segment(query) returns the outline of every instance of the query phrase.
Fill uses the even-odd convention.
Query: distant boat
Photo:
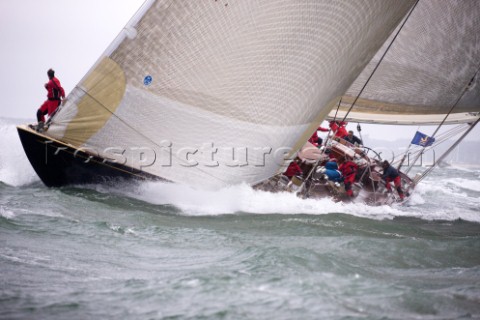
[[[241,183],[256,185],[280,174],[285,168],[285,158],[292,159],[323,120],[342,117],[355,122],[412,124],[417,123],[438,123],[452,104],[450,98],[459,92],[465,79],[471,79],[479,62],[479,9],[474,1],[439,3],[432,1],[420,1],[391,50],[351,113],[347,108],[377,63],[382,49],[391,41],[397,28],[416,1],[334,1],[246,0],[239,2],[213,1],[147,1],[111,45],[68,96],[68,100],[51,120],[47,132],[39,133],[27,126],[19,126],[18,131],[26,153],[36,172],[47,186],[101,182],[119,178],[158,179],[197,186],[218,187]],[[475,76],[451,119],[459,123],[478,120],[479,80]],[[447,31],[422,44],[411,44],[418,40],[431,39],[430,31],[436,31],[430,23]]]

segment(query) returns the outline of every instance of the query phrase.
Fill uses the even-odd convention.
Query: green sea
[[[185,186],[156,182],[79,186],[48,189],[39,181],[25,157],[13,127],[2,125],[0,129],[0,250],[0,319],[476,319],[480,318],[480,170],[455,167],[439,168],[419,186],[409,202],[403,206],[381,207],[336,203],[330,200],[300,199],[290,194],[255,191],[244,185],[216,190],[200,190]]]

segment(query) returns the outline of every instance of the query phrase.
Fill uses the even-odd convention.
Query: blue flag
[[[411,144],[413,144],[425,147],[431,146],[434,143],[435,139],[435,138],[427,136],[427,135],[417,131],[414,137],[411,142]]]

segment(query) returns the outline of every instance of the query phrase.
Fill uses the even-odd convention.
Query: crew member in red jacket
[[[292,161],[287,169],[283,174],[289,178],[291,179],[293,176],[298,175],[302,175],[303,173],[302,169],[300,167],[297,162],[298,160],[299,159],[294,159],[296,160]]]
[[[340,160],[341,163],[339,167],[339,170],[344,178],[344,182],[346,194],[350,197],[353,197],[352,185],[355,181],[356,174],[358,171],[358,166],[348,158],[344,157],[343,156]]]
[[[47,73],[49,80],[45,85],[47,92],[47,99],[41,106],[38,110],[37,113],[38,129],[43,129],[43,125],[45,121],[45,115],[51,116],[56,110],[61,103],[61,99],[65,99],[65,92],[61,85],[59,80],[55,76],[55,70],[49,69]]]
[[[348,135],[348,133],[345,127],[347,124],[346,122],[340,121],[342,122],[334,121],[330,121],[329,125],[335,137],[343,138]]]
[[[318,136],[318,131],[324,132],[328,132],[330,130],[325,128],[324,128],[320,126],[320,127],[317,128],[309,139],[308,142],[309,142],[315,145],[315,146],[319,146],[323,143],[323,139]]]

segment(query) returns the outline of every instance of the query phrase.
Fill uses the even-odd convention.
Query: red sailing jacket
[[[328,132],[330,130],[322,127],[318,127],[317,130],[316,129],[310,138],[309,138],[308,142],[312,143],[312,144],[316,145],[318,141],[318,131],[324,132]]]
[[[351,182],[352,184],[355,180],[355,176],[358,170],[358,167],[354,162],[350,161],[346,161],[340,165],[339,170],[342,174],[344,177],[344,181]]]
[[[65,92],[59,81],[56,77],[51,78],[45,86],[47,90],[47,98],[50,100],[59,100],[61,96],[61,98],[65,98]],[[55,97],[54,90],[58,90],[58,92],[57,97]],[[57,98],[59,99],[54,99]]]
[[[292,161],[284,174],[286,176],[290,178],[298,174],[302,174],[302,171],[299,165],[294,161]]]
[[[348,135],[348,133],[346,129],[345,128],[345,122],[340,122],[339,126],[337,123],[338,122],[331,121],[329,125],[332,131],[333,132],[335,133],[335,137],[339,137],[342,138]]]

